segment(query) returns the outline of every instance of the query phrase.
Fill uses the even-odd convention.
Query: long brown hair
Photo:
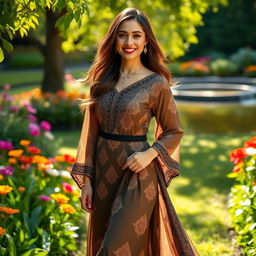
[[[143,12],[133,8],[126,8],[116,16],[109,28],[108,32],[99,44],[97,52],[94,61],[85,78],[80,82],[83,84],[90,84],[90,94],[88,99],[83,100],[79,107],[83,112],[87,105],[93,106],[96,103],[100,96],[113,89],[119,78],[119,71],[121,63],[121,58],[115,49],[115,45],[118,29],[121,23],[128,20],[136,20],[142,27],[145,33],[147,41],[147,54],[141,53],[141,61],[144,66],[153,71],[165,77],[168,82],[172,84],[172,77],[165,63],[167,59],[160,47],[153,33],[151,26],[147,17]]]

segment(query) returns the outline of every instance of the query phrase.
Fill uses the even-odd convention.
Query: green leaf
[[[12,51],[13,51],[13,47],[11,43],[10,44],[7,40],[3,39],[2,38],[3,45],[6,50],[8,53]]]
[[[33,249],[28,251],[22,254],[21,256],[44,256],[48,254],[48,252],[40,248],[35,248]]]
[[[29,6],[32,11],[35,9],[36,9],[36,5],[35,2],[31,2],[30,1]]]
[[[0,61],[1,63],[4,59],[4,55],[2,49],[0,47]]]
[[[16,248],[13,238],[8,234],[6,234],[6,235],[8,242],[8,247],[9,255],[14,256],[18,255],[16,253]]]

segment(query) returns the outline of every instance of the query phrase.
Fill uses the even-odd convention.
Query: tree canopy
[[[0,39],[2,43],[1,47],[10,52],[12,48],[11,42],[14,36],[18,33],[23,37],[28,36],[29,31],[36,28],[39,24],[40,19],[48,9],[52,10],[54,13],[58,12],[58,18],[55,24],[59,31],[63,39],[62,46],[66,52],[95,45],[105,32],[111,21],[118,12],[127,7],[134,7],[144,11],[148,16],[156,33],[156,35],[167,54],[173,58],[182,56],[190,44],[197,43],[196,30],[196,26],[203,25],[202,16],[209,8],[217,8],[219,4],[226,5],[228,0],[150,0],[133,0],[129,1],[121,0],[117,1],[113,0],[42,0],[0,0],[0,8],[1,12],[0,21]],[[2,49],[0,47],[0,62],[4,58]]]

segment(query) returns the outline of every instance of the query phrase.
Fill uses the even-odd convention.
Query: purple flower
[[[19,107],[17,106],[11,106],[10,109],[10,111],[16,112],[19,111]]]
[[[40,134],[40,127],[35,123],[30,123],[29,126],[29,134],[33,136],[39,136]]]
[[[0,166],[0,173],[4,175],[9,176],[13,175],[14,167],[10,166]]]
[[[49,201],[51,198],[45,195],[42,195],[38,197],[40,200],[45,201]]]
[[[2,141],[1,139],[0,144],[0,149],[3,150],[10,150],[14,149],[14,147],[11,142],[6,141]]]
[[[35,115],[29,114],[28,116],[28,120],[31,122],[36,122],[37,121],[37,117]]]
[[[51,129],[51,124],[50,123],[46,121],[42,121],[40,124],[41,129],[46,131],[50,131]]]

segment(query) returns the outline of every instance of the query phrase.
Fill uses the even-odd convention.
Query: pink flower
[[[28,120],[31,122],[36,122],[37,121],[37,117],[35,115],[29,114],[28,116]]]
[[[0,141],[0,149],[3,150],[10,150],[14,149],[14,148],[11,142],[5,141]]]
[[[11,166],[4,166],[0,167],[0,173],[4,175],[9,176],[13,175],[14,168]]]
[[[73,81],[74,79],[72,75],[70,74],[66,74],[65,76],[65,80],[69,81]]]
[[[11,86],[10,84],[5,84],[4,83],[3,88],[5,91],[10,90]]]
[[[28,112],[34,114],[38,111],[30,105],[27,105],[26,107]]]
[[[29,134],[33,136],[39,136],[40,134],[40,127],[35,123],[30,123],[29,126]]]
[[[2,93],[3,101],[4,99],[7,103],[8,102],[12,101],[12,96],[7,93],[8,92],[4,92]]]
[[[11,106],[10,109],[10,111],[16,112],[19,111],[19,107],[17,106]]]
[[[71,193],[73,190],[72,186],[68,183],[64,182],[63,181],[62,186],[64,191]]]
[[[52,128],[50,123],[46,121],[42,121],[40,124],[41,129],[46,131],[50,131],[51,129]]]
[[[42,195],[38,197],[39,199],[43,201],[47,201],[51,200],[51,198],[45,195]]]

